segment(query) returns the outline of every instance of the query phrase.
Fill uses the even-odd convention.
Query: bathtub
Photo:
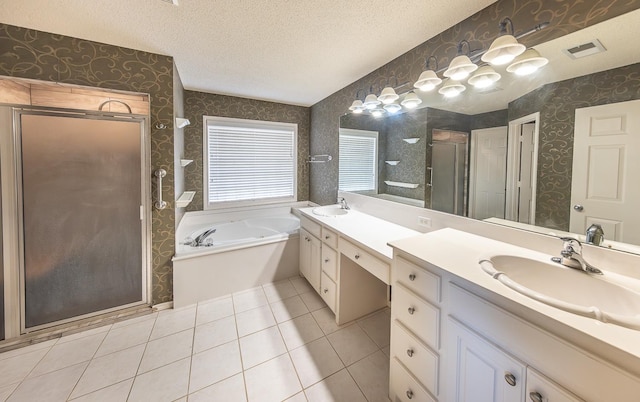
[[[229,213],[187,212],[181,221],[176,232],[176,253],[173,259],[173,283],[174,307],[177,308],[226,295],[290,277],[298,274],[299,249],[298,232],[300,225],[299,219],[291,213],[291,206],[285,207],[267,208]],[[192,241],[210,229],[216,229],[200,240],[200,246],[195,246]],[[308,206],[298,202],[294,207]]]

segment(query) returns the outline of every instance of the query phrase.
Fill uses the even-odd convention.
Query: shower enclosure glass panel
[[[465,133],[449,132],[441,132],[434,129],[434,139],[432,143],[431,196],[431,208],[435,210],[460,215],[466,215],[466,192],[467,182],[466,178],[467,160],[467,144],[468,138]],[[443,141],[435,140],[436,135],[436,131],[438,131],[438,136],[447,135],[454,137],[452,141]]]
[[[73,318],[145,301],[143,286],[143,227],[141,222],[142,184],[142,125],[140,121],[108,120],[97,118],[22,113],[20,117],[21,134],[19,140],[21,154],[23,233],[22,305],[23,329],[45,326]]]

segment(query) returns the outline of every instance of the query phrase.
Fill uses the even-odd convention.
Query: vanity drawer
[[[435,395],[438,395],[438,369],[439,359],[437,354],[431,350],[414,336],[407,331],[396,319],[392,325],[393,341],[391,345],[391,355],[400,360],[409,371],[417,378],[419,382]]]
[[[333,281],[337,281],[337,268],[338,264],[337,261],[338,257],[338,253],[333,248],[327,247],[322,247],[321,253],[322,257],[322,271],[326,273]]]
[[[335,283],[323,272],[321,276],[321,283],[320,287],[321,291],[320,294],[322,298],[331,310],[335,313],[336,299],[337,287]]]
[[[421,387],[417,381],[402,365],[397,358],[392,358],[390,364],[390,395],[394,398],[393,402],[438,402],[428,392]]]
[[[398,257],[395,261],[393,277],[395,281],[403,285],[425,299],[435,303],[440,303],[441,299],[441,278],[438,276],[408,261]]]
[[[340,252],[352,260],[386,284],[390,284],[390,265],[382,261],[343,238],[340,238]]]
[[[301,227],[308,231],[309,233],[318,238],[321,238],[321,225],[304,216],[300,216],[300,221]]]
[[[338,234],[331,230],[323,226],[321,232],[322,230],[321,240],[332,248],[337,250],[338,246]]]
[[[400,284],[392,287],[392,318],[396,318],[405,326],[415,334],[419,336],[425,343],[435,350],[439,350],[439,338],[440,310],[426,301],[420,298]]]

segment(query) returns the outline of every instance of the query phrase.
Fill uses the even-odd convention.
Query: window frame
[[[289,203],[297,201],[298,181],[298,125],[294,123],[268,121],[203,115],[203,150],[202,154],[203,158],[203,210],[218,210],[233,207],[242,207],[268,205]],[[293,187],[291,196],[242,200],[218,201],[212,203],[209,199],[209,131],[209,124],[248,129],[254,128],[258,129],[291,131],[293,136],[292,147],[292,152],[293,162],[292,171]]]

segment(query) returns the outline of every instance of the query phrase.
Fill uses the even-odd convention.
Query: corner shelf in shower
[[[414,144],[418,142],[421,139],[418,137],[414,137],[410,138],[405,138],[402,140],[410,144]]]
[[[389,165],[395,166],[399,164],[400,161],[396,160],[394,161],[385,161],[385,163],[387,163]]]
[[[176,207],[179,208],[183,208],[188,206],[192,201],[194,197],[196,192],[194,191],[186,191],[182,193],[182,194],[176,201]]]
[[[182,167],[186,167],[188,165],[193,162],[193,160],[187,159],[182,159],[181,158],[180,163]]]
[[[399,187],[406,188],[412,188],[414,189],[418,187],[420,185],[418,184],[413,183],[409,183],[390,181],[385,181],[385,185],[386,184],[389,186]]]

